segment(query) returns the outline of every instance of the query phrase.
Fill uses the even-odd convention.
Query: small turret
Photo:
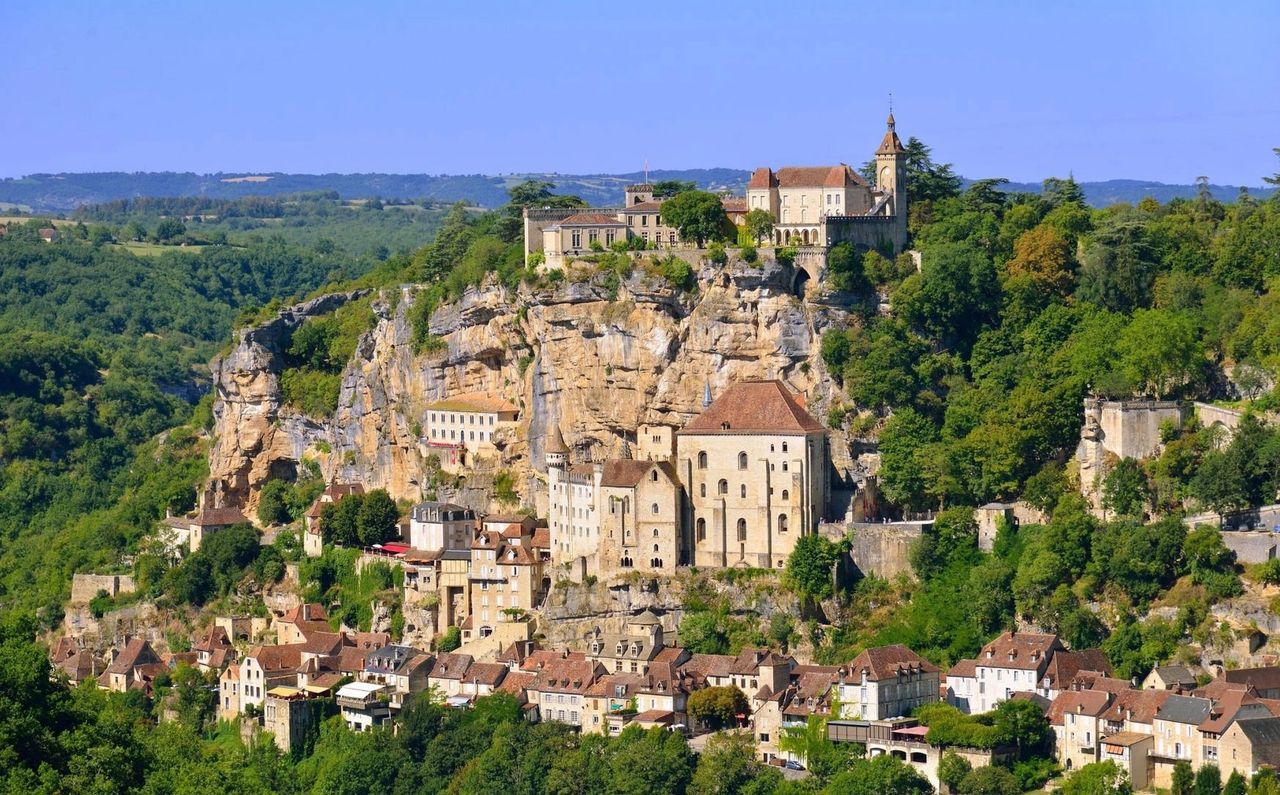
[[[567,463],[569,451],[558,425],[553,425],[545,447],[546,462],[548,469],[564,469]]]

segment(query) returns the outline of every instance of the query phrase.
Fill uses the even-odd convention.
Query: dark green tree
[[[748,705],[745,695],[736,686],[719,686],[698,689],[688,697],[688,712],[690,717],[716,730],[737,724],[737,715],[747,713]]]
[[[664,224],[677,230],[683,240],[694,241],[700,249],[708,241],[729,241],[732,226],[720,200],[716,195],[701,191],[689,191],[681,193],[662,203],[660,214]]]
[[[834,566],[840,554],[840,548],[835,544],[821,535],[813,534],[801,537],[796,543],[787,561],[783,579],[789,588],[808,599],[818,601],[829,597],[833,594]]]
[[[368,546],[379,544],[397,537],[398,533],[399,510],[385,489],[377,489],[366,494],[360,504],[356,519],[357,536],[361,544]]]

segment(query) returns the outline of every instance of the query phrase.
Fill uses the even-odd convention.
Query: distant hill
[[[621,203],[623,186],[643,179],[643,173],[581,175],[553,174],[462,175],[225,173],[199,174],[188,172],[82,173],[38,174],[0,180],[0,204],[14,204],[42,212],[67,212],[78,206],[128,198],[202,196],[224,199],[314,191],[336,191],[345,199],[380,197],[451,202],[461,200],[484,207],[495,207],[507,202],[506,188],[531,177],[555,182],[556,192],[577,194],[595,206]],[[1196,187],[1130,180],[1081,183],[1091,205],[1102,206],[1117,202],[1135,202],[1149,195],[1162,201],[1196,195]],[[735,168],[651,171],[650,180],[692,180],[704,189],[743,192],[750,172]],[[1225,202],[1238,196],[1238,186],[1212,185],[1213,195]],[[1034,183],[1010,183],[1008,190],[1036,192],[1040,186]],[[1259,199],[1275,191],[1250,188]]]

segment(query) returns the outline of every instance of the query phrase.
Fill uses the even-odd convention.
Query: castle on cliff
[[[776,245],[810,246],[824,250],[841,242],[894,255],[904,249],[907,241],[907,209],[906,150],[896,132],[895,118],[889,113],[885,135],[875,153],[875,182],[874,186],[848,164],[808,167],[756,168],[749,180],[745,197],[723,197],[722,202],[729,219],[741,226],[750,210],[763,209],[773,217],[774,227],[769,243]],[[628,185],[624,194],[624,206],[617,208],[525,208],[523,214],[526,263],[536,254],[547,268],[561,268],[574,258],[625,240],[641,239],[647,248],[687,248],[695,244],[682,240],[677,230],[664,225],[660,212],[664,198],[655,196],[653,184]]]

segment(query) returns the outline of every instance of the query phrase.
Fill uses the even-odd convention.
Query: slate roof
[[[1242,683],[1259,690],[1280,689],[1280,667],[1274,666],[1267,667],[1247,668],[1226,671],[1223,675],[1224,680],[1231,683]]]
[[[1176,665],[1169,665],[1167,666],[1160,666],[1155,669],[1155,673],[1167,684],[1189,684],[1193,686],[1196,684],[1196,677],[1186,666]]]
[[[780,380],[740,381],[731,385],[701,414],[689,422],[679,433],[687,434],[756,433],[785,434],[800,434],[825,431],[824,427],[806,411],[800,400]]]
[[[1275,745],[1280,744],[1280,718],[1271,717],[1267,718],[1256,718],[1240,720],[1238,724],[1242,733],[1249,739],[1254,748],[1255,756],[1259,745]]]
[[[1208,717],[1212,704],[1208,699],[1174,694],[1169,697],[1158,711],[1156,717],[1161,720],[1198,726]]]

